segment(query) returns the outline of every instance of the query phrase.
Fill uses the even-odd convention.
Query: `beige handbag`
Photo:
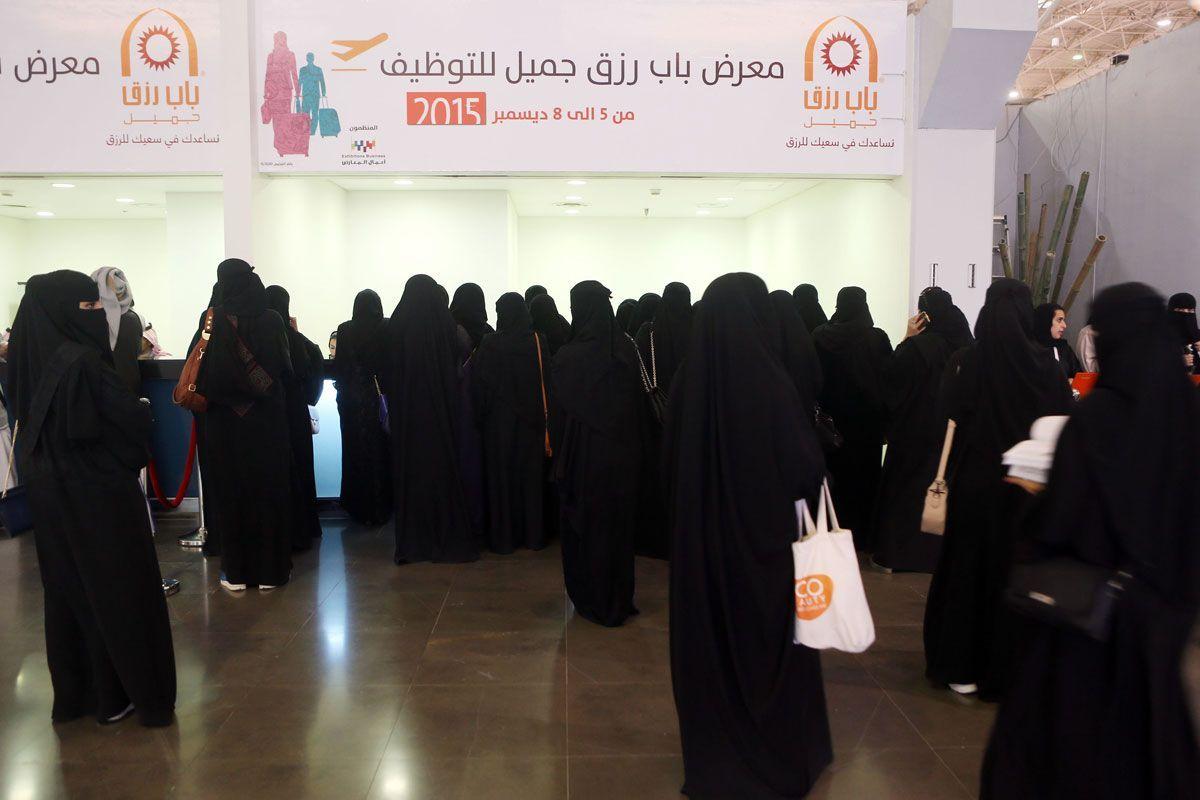
[[[948,491],[945,476],[948,460],[952,447],[956,423],[951,419],[948,423],[943,447],[935,480],[927,489],[921,523],[921,532],[933,535],[944,535],[946,522],[946,508],[948,497]]]

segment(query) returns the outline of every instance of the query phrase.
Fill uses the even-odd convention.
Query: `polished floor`
[[[164,520],[157,542],[164,576],[180,578],[183,592],[170,599],[179,679],[178,722],[167,730],[146,730],[131,721],[104,728],[87,719],[55,727],[49,721],[50,689],[41,634],[41,594],[32,536],[0,541],[0,800],[55,798],[387,798],[511,798],[515,800],[678,797],[682,774],[668,660],[665,564],[638,560],[638,604],[643,613],[618,630],[603,629],[574,617],[563,592],[557,548],[463,565],[392,565],[390,530],[360,529],[330,518],[320,549],[297,557],[293,583],[273,593],[232,595],[218,587],[216,565],[174,544],[188,518]],[[979,764],[994,708],[929,687],[923,677],[920,625],[928,577],[865,574],[879,641],[862,657],[833,653],[822,656],[837,761],[809,796],[823,800],[938,800],[976,797]]]

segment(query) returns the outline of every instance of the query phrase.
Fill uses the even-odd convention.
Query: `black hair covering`
[[[220,302],[214,317],[212,338],[207,349],[199,382],[200,390],[210,401],[233,406],[244,405],[269,392],[271,387],[256,387],[249,380],[247,369],[240,352],[239,340],[245,343],[258,364],[275,380],[291,369],[290,351],[287,346],[286,319],[280,325],[274,321],[275,313],[268,307],[266,287],[248,263],[239,259],[227,259],[218,266],[218,278],[215,294],[219,294]],[[239,321],[236,330],[230,319],[231,315]],[[256,340],[263,345],[256,349]]]
[[[260,278],[255,274],[252,266],[240,259],[227,259],[218,265],[218,279],[214,294],[219,295],[221,308],[225,313],[237,316],[257,314],[267,309],[267,301],[265,288]]]
[[[476,382],[495,387],[504,400],[523,421],[541,428],[545,422],[545,411],[542,404],[541,381],[538,365],[538,357],[530,313],[521,295],[511,292],[501,296],[496,303],[497,319],[497,332],[486,338],[476,357],[474,378]],[[549,353],[542,352],[543,370],[549,370]]]
[[[653,318],[654,367],[659,387],[668,390],[675,374],[684,357],[689,342],[693,315],[690,290],[684,283],[672,282],[665,287],[660,305]],[[648,352],[650,334],[646,333],[644,350]],[[651,362],[647,361],[647,368],[651,368]],[[639,331],[639,344],[642,338]]]
[[[639,298],[629,323],[629,334],[634,337],[644,324],[651,321],[662,304],[662,297],[654,293],[646,293]]]
[[[534,299],[539,296],[547,295],[548,293],[544,286],[535,284],[527,288],[524,295],[524,301],[527,305],[531,304]]]
[[[1194,605],[1200,598],[1200,517],[1196,513],[1196,499],[1200,494],[1200,410],[1195,389],[1182,369],[1161,296],[1143,283],[1125,283],[1102,290],[1091,307],[1101,373],[1095,391],[1080,404],[1078,415],[1096,422],[1085,439],[1089,463],[1104,490],[1100,499],[1119,536],[1122,550],[1136,560],[1141,577],[1172,598],[1185,598]]]
[[[623,380],[614,380],[614,372],[624,371],[628,374],[637,374],[637,357],[634,345],[617,325],[610,302],[611,291],[596,280],[580,282],[571,290],[572,338],[557,354],[554,364],[554,390],[564,411],[595,430],[614,436],[637,435],[629,429],[630,423],[622,394],[626,388]]]
[[[30,277],[13,323],[8,358],[9,408],[14,419],[20,421],[26,418],[46,367],[61,345],[68,343],[78,344],[95,351],[105,363],[112,365],[112,355],[109,344],[107,323],[103,309],[81,310],[79,303],[99,301],[99,290],[94,280],[80,272],[61,270]]]
[[[471,339],[472,347],[477,348],[486,334],[491,332],[488,322],[484,292],[480,286],[474,283],[465,283],[456,290],[449,307],[453,319],[466,330]]]
[[[1034,338],[1037,343],[1047,347],[1054,347],[1056,342],[1061,340],[1055,340],[1051,333],[1054,317],[1058,311],[1066,311],[1056,303],[1045,303],[1036,307],[1034,311]]]
[[[984,446],[988,452],[1002,452],[1014,443],[1026,439],[1029,433],[1030,409],[1044,408],[1048,369],[1057,370],[1050,355],[1034,343],[1034,318],[1031,289],[1024,283],[1015,279],[1004,278],[995,281],[988,289],[975,326],[976,345],[979,355],[979,379],[982,385],[979,397],[976,418],[984,423],[975,430],[976,441]]]
[[[1200,325],[1197,321],[1196,312],[1196,301],[1194,295],[1187,293],[1177,293],[1170,298],[1167,304],[1167,308],[1177,340],[1180,344],[1185,346],[1200,341]],[[1179,311],[1175,309],[1192,309],[1192,311]]]
[[[822,453],[796,387],[777,356],[772,335],[760,312],[772,305],[765,286],[741,273],[716,278],[697,305],[690,346],[673,388],[665,432],[664,451],[672,542],[670,586],[672,676],[683,744],[685,791],[692,796],[797,797],[804,796],[832,755],[818,657],[813,651],[793,645],[789,633],[794,623],[792,544],[798,536],[794,500],[816,498],[825,471]]]
[[[793,296],[784,290],[778,290],[769,294],[774,306],[779,332],[774,348],[800,394],[803,408],[807,410],[814,409],[823,384],[823,377],[819,359],[810,333],[796,307]]]
[[[831,320],[833,324],[864,324],[869,327],[874,326],[873,319],[869,308],[866,291],[859,287],[852,286],[841,289],[838,294],[835,312]]]
[[[355,361],[363,362],[368,372],[375,372],[374,361],[384,323],[382,302],[378,294],[372,290],[366,288],[356,295],[353,305],[351,320],[342,323],[336,331],[337,345],[334,361],[334,372],[341,377],[342,371],[339,364],[350,364]]]
[[[794,289],[793,296],[798,310],[806,326],[810,332],[829,321],[819,301],[818,291],[813,284],[801,284]]]
[[[542,334],[548,350],[547,356],[552,356],[557,353],[560,348],[570,340],[571,334],[571,326],[558,311],[554,300],[549,294],[542,294],[533,298],[529,305],[533,329]]]
[[[930,287],[923,291],[918,300],[918,309],[928,314],[929,322],[923,331],[912,339],[923,359],[928,363],[945,357],[941,349],[930,337],[939,337],[948,344],[951,353],[975,343],[969,324],[961,310],[953,304],[952,296],[942,288]]]
[[[637,300],[629,299],[625,299],[618,305],[615,317],[617,323],[621,330],[632,336],[636,334],[637,330],[632,328],[632,320],[638,304]]]
[[[279,285],[273,285],[266,288],[265,292],[267,303],[267,307],[279,314],[286,324],[290,319],[290,295],[285,288]]]
[[[407,281],[404,291],[387,324],[387,336],[391,346],[391,386],[394,393],[400,391],[407,392],[411,383],[405,370],[419,369],[429,384],[424,391],[437,387],[443,391],[448,405],[447,424],[453,416],[453,402],[458,393],[457,352],[455,322],[445,303],[445,291],[429,275],[417,274]],[[412,391],[421,391],[415,386],[411,386]]]

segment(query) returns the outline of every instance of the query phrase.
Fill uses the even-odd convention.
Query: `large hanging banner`
[[[216,0],[151,0],[4,0],[0,16],[0,107],[5,121],[0,126],[0,172],[108,172],[127,173],[212,172],[220,170],[221,99],[216,95],[220,86],[219,9]]]
[[[256,28],[260,170],[268,172],[592,173],[841,175],[894,176],[903,172],[906,6],[904,0],[862,0],[836,3],[795,0],[510,0],[501,4],[468,0],[342,0],[334,4],[296,0],[258,0]]]

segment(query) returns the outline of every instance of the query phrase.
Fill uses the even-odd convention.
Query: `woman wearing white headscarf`
[[[143,325],[137,313],[132,310],[134,301],[130,285],[122,270],[112,267],[101,267],[90,276],[97,284],[109,332],[109,344],[113,354],[114,367],[122,383],[136,396],[141,396],[141,378],[137,362],[141,349]]]

